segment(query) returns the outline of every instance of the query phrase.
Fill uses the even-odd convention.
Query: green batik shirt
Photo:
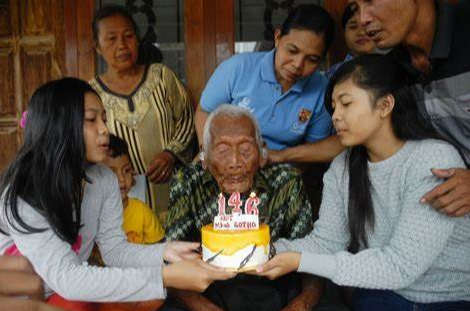
[[[259,170],[255,176],[252,189],[247,194],[241,195],[242,203],[246,201],[248,194],[254,191],[261,201],[258,206],[260,221],[267,223],[270,227],[272,241],[282,238],[293,239],[305,237],[313,228],[313,218],[311,205],[304,191],[304,187],[299,172],[291,166],[284,164],[267,166]],[[208,171],[204,170],[200,164],[193,164],[183,168],[178,172],[173,180],[170,192],[169,207],[166,223],[166,240],[200,241],[200,231],[203,226],[212,223],[214,218],[218,213],[218,200],[220,191],[216,181]],[[230,208],[227,204],[227,213],[231,213]]]

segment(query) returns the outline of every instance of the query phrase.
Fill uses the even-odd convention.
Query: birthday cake
[[[202,250],[203,260],[215,266],[236,270],[243,271],[252,269],[268,260],[270,253],[270,233],[269,226],[265,224],[259,224],[259,213],[257,207],[259,203],[259,199],[253,192],[245,203],[244,214],[240,207],[242,205],[239,193],[233,193],[229,200],[229,205],[233,206],[232,213],[227,215],[225,212],[225,197],[219,195],[219,214],[214,219],[214,223],[204,226],[201,231],[202,237]]]

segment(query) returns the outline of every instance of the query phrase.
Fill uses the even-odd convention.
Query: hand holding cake
[[[225,280],[233,278],[236,274],[235,272],[231,272],[221,268],[218,268],[206,263],[199,259],[200,260],[184,260],[171,264],[165,266],[162,271],[163,275],[164,287],[178,288],[178,289],[202,292],[212,283],[217,280]]]
[[[272,280],[276,279],[282,276],[291,272],[297,271],[300,263],[301,258],[301,254],[297,252],[284,252],[286,253],[281,253],[275,256],[267,262],[257,267],[256,272],[257,275],[267,277]]]
[[[199,243],[192,243],[184,242],[174,241],[166,244],[163,254],[163,259],[167,262],[177,262],[183,260],[187,260],[200,259],[200,254],[198,253]]]

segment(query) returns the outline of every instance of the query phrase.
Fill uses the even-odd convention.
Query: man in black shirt
[[[366,29],[368,36],[372,38],[378,47],[382,49],[395,48],[389,53],[400,61],[409,70],[414,85],[413,89],[422,112],[432,123],[442,137],[453,144],[460,152],[468,167],[470,162],[470,1],[416,0],[349,0],[358,15],[358,20]],[[420,202],[428,202],[435,208],[452,216],[460,216],[470,213],[470,169],[441,169],[437,168],[433,170],[434,175],[446,181],[423,196]]]

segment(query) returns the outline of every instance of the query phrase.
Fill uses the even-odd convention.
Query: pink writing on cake
[[[215,230],[255,230],[259,229],[259,214],[258,205],[260,204],[260,200],[253,191],[247,200],[246,200],[243,211],[241,208],[243,202],[240,198],[240,193],[236,192],[231,194],[227,204],[232,207],[231,214],[227,214],[226,209],[226,198],[221,194],[219,194],[218,207],[219,214],[214,219],[213,226]]]

